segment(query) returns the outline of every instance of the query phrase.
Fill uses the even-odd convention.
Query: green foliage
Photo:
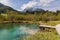
[[[27,10],[26,12],[21,12],[17,11],[10,7],[5,6],[1,6],[3,7],[0,7],[0,20],[1,22],[6,21],[13,21],[11,22],[20,21],[46,21],[44,22],[51,21],[60,21],[60,11],[58,9],[57,12],[47,11],[49,10],[46,11],[42,9],[38,9],[34,11],[31,11],[31,12]]]

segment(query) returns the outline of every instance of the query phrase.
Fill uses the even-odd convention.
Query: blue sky
[[[60,0],[0,0],[0,3],[4,4],[13,8],[17,10],[21,11],[27,8],[41,8],[47,10],[53,11],[60,10]]]

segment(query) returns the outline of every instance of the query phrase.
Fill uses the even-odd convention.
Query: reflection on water
[[[22,39],[22,38],[26,36],[35,34],[36,33],[38,29],[38,25],[34,24],[4,24],[0,25],[0,27],[13,27],[9,29],[6,28],[0,29],[0,40],[16,40],[18,38]]]

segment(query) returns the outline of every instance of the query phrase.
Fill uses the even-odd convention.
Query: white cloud
[[[35,1],[30,1],[26,4],[24,4],[21,6],[21,10],[23,10],[27,8],[30,8],[36,6],[37,2]]]
[[[60,10],[60,6],[56,6],[58,7],[53,7],[49,8],[45,7],[47,8],[42,8],[46,10],[57,12],[55,11]]]
[[[30,1],[26,4],[24,4],[20,7],[22,11],[23,9],[24,11],[24,9],[33,7],[38,6],[43,6],[41,7],[49,6],[49,3],[53,2],[55,0],[32,0]]]
[[[9,0],[0,0],[0,3],[7,5],[9,5]]]
[[[53,7],[55,8],[50,8],[49,11],[55,11],[60,10],[60,7]]]
[[[55,0],[40,0],[40,3],[39,4],[43,6],[49,6],[49,3],[53,2]]]
[[[27,8],[32,8],[32,7],[39,6],[39,7],[42,6],[43,7],[49,6],[51,2],[55,1],[55,0],[32,0],[25,4],[23,4],[20,8],[20,9],[17,10],[21,11]],[[0,3],[4,4],[14,8],[13,5],[12,5],[13,3],[10,2],[11,0],[0,0]],[[14,4],[14,5],[16,5]],[[55,8],[54,9],[55,10]],[[57,8],[56,8],[57,9]],[[53,10],[53,9],[52,10]]]

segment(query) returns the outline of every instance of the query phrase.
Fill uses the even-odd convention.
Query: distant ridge
[[[46,11],[40,8],[26,8],[28,9],[24,9],[23,12],[30,11],[28,12],[39,11],[41,12],[42,11]]]
[[[12,8],[1,3],[0,4],[0,13],[6,13],[7,11],[11,12],[9,11],[13,11],[20,12]]]

